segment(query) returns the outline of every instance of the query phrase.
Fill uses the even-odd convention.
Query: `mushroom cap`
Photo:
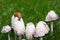
[[[2,32],[3,33],[9,33],[7,32],[11,31],[11,27],[9,25],[3,26],[1,33]]]
[[[12,27],[15,33],[20,36],[20,35],[24,35],[25,33],[25,27],[23,19],[21,17],[21,13],[19,12],[15,12],[11,19]]]
[[[39,21],[36,26],[36,31],[34,37],[42,37],[46,35],[50,30],[48,26],[45,22],[41,21]]]
[[[18,17],[18,19],[21,19],[22,17],[20,12],[15,12],[14,15],[16,17]]]
[[[50,11],[49,11],[46,17],[45,21],[53,21],[58,19],[59,18],[56,13],[52,10]]]
[[[27,39],[31,39],[30,40],[32,39],[35,32],[35,26],[32,22],[28,22],[30,23],[27,23],[26,28],[26,35]]]

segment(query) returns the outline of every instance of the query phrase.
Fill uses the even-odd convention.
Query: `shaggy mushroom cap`
[[[7,32],[11,31],[11,27],[9,25],[3,26],[1,33],[2,32],[3,33],[9,33]]]
[[[46,35],[48,33],[49,33],[50,30],[47,24],[43,21],[39,21],[36,26],[36,30],[34,36],[35,37],[42,37]]]
[[[35,32],[35,26],[32,22],[28,22],[30,23],[27,23],[26,28],[26,36],[28,40],[32,40],[33,36]]]
[[[59,18],[57,14],[52,10],[50,11],[49,11],[47,16],[46,17],[45,21],[53,21],[58,19]]]
[[[14,15],[16,17],[18,17],[19,21],[22,17],[21,16],[21,13],[19,12],[15,12]]]
[[[12,16],[11,20],[12,26],[12,27],[14,31],[17,35],[23,35],[25,32],[25,27],[24,22],[21,16],[21,13],[19,12],[15,12]]]

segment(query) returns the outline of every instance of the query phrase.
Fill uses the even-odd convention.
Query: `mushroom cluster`
[[[11,31],[11,28],[14,30],[15,35],[15,39],[13,40],[17,40],[16,37],[17,34],[19,36],[19,40],[25,40],[25,39],[22,39],[22,35],[26,34],[26,35],[26,40],[32,40],[34,39],[35,36],[35,38],[40,37],[41,39],[39,40],[43,40],[43,38],[42,37],[49,33],[50,29],[46,22],[51,22],[58,19],[60,17],[57,16],[53,10],[49,11],[51,12],[48,12],[48,16],[47,14],[45,21],[39,21],[36,26],[35,28],[35,25],[31,22],[27,23],[26,28],[25,27],[24,20],[23,22],[22,16],[20,12],[16,12],[12,15],[11,22],[12,27],[9,26],[9,25],[3,27],[2,31],[0,32],[5,33],[9,33],[7,32]],[[53,32],[53,23],[51,23],[51,32]],[[10,37],[7,38],[10,40]]]

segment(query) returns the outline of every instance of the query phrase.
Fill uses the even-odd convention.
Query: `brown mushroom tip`
[[[20,20],[21,16],[21,13],[19,12],[14,12],[14,16],[19,18]]]

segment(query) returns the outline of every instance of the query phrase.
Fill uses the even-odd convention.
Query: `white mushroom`
[[[43,21],[39,21],[36,26],[36,31],[34,37],[41,37],[41,40],[43,40],[43,38],[42,37],[46,35],[44,34],[47,34],[50,30],[47,24]]]
[[[4,33],[8,33],[8,40],[10,40],[10,36],[8,32],[11,31],[11,27],[8,25],[5,26],[4,25],[1,32]]]
[[[56,13],[52,10],[50,11],[49,11],[46,17],[45,21],[50,22],[51,22],[51,32],[53,32],[53,21],[58,19],[59,18]]]
[[[26,34],[27,40],[33,40],[33,36],[35,32],[35,25],[31,22],[27,24],[26,27]]]
[[[20,40],[21,40],[21,35],[24,35],[25,31],[25,27],[24,22],[21,16],[21,13],[19,12],[15,12],[13,16],[12,17],[12,22],[11,20],[13,31],[14,29],[15,34],[16,34],[20,36],[19,39]],[[16,35],[15,36],[15,40],[16,40]]]

